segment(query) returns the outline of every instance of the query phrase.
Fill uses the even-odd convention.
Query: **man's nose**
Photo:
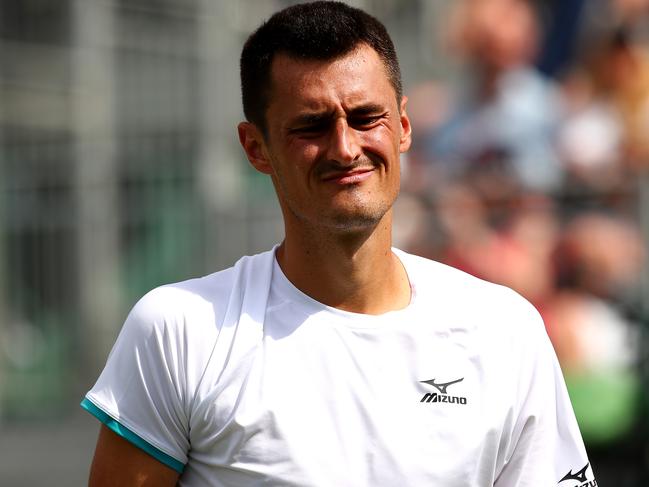
[[[348,125],[347,121],[343,118],[338,118],[332,126],[327,155],[328,159],[344,164],[348,164],[352,163],[359,158],[361,154],[361,150],[358,138],[358,135],[354,129]]]

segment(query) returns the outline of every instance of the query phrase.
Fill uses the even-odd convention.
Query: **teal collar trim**
[[[152,445],[128,428],[121,424],[98,407],[87,398],[84,398],[80,405],[84,409],[97,418],[101,422],[117,434],[124,438],[156,459],[179,473],[183,472],[185,465],[181,462],[160,450]]]

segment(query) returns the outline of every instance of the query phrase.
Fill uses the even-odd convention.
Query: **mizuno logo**
[[[436,393],[426,393],[419,402],[436,403],[465,404],[467,404],[467,399],[464,397],[445,395],[440,394]]]
[[[573,474],[572,469],[558,482],[560,483],[569,480],[573,480],[579,483],[579,487],[597,487],[597,481],[593,480],[589,482],[586,475],[586,471],[589,466],[588,462],[583,468]]]
[[[467,397],[453,396],[448,395],[447,388],[451,385],[461,382],[464,378],[459,379],[443,383],[437,383],[435,379],[428,380],[419,382],[430,385],[436,388],[440,392],[426,393],[419,402],[434,403],[441,403],[458,404],[467,405]]]
[[[420,381],[420,382],[428,384],[438,389],[439,392],[443,394],[447,394],[447,390],[448,386],[455,384],[464,380],[461,378],[459,379],[444,383],[436,383],[435,381],[436,379],[429,380],[425,381]]]

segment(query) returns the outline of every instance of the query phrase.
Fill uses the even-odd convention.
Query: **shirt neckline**
[[[322,303],[301,291],[288,279],[279,265],[276,256],[277,246],[273,253],[273,264],[271,285],[279,298],[296,304],[303,308],[307,314],[326,313],[334,315],[349,326],[363,328],[379,326],[387,321],[394,321],[395,317],[410,313],[416,303],[416,285],[413,281],[412,276],[405,261],[403,253],[397,249],[391,249],[403,265],[409,279],[411,291],[410,303],[404,308],[393,310],[377,315],[353,312],[339,309]]]

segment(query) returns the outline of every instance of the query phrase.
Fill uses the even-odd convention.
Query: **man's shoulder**
[[[218,301],[227,296],[235,289],[246,285],[252,274],[259,278],[258,272],[263,272],[268,266],[267,262],[271,257],[272,250],[257,254],[242,256],[235,264],[227,268],[202,276],[181,281],[165,284],[155,288],[148,292],[142,299],[157,301],[174,304],[175,303],[181,304],[189,300],[193,305],[196,301],[204,300],[209,302]]]
[[[500,326],[514,324],[518,327],[525,323],[536,327],[541,322],[538,312],[530,302],[517,292],[508,287],[479,278],[461,270],[439,262],[394,249],[397,255],[403,263],[414,285],[418,298],[433,307],[443,309],[455,315],[475,319],[475,323],[491,322]]]
[[[441,292],[459,291],[468,292],[495,294],[509,297],[518,296],[515,292],[506,287],[480,278],[459,269],[434,260],[405,252],[394,248],[396,255],[400,258],[408,274],[417,285],[428,290],[435,290]]]
[[[235,277],[234,267],[231,267],[206,275],[181,281],[164,284],[149,291],[137,302],[136,309],[161,312],[169,312],[186,308],[190,309],[202,303],[207,304],[214,304],[227,296],[231,290]]]
[[[219,323],[234,292],[243,292],[244,288],[250,285],[252,278],[261,279],[259,274],[267,271],[270,250],[264,253],[241,257],[233,266],[199,277],[162,285],[153,289],[140,298],[131,311],[128,319],[151,324],[159,323],[172,324],[179,324],[207,322],[211,325]]]

